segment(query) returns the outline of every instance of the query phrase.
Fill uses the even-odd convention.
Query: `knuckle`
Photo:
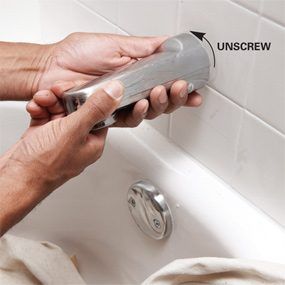
[[[65,176],[65,180],[68,180],[79,175],[83,172],[84,168],[85,167],[78,168],[74,167],[76,168],[71,168],[67,170],[64,176]]]
[[[67,39],[73,40],[77,40],[80,36],[80,32],[74,32],[70,34],[67,36]]]
[[[99,142],[96,149],[94,157],[94,162],[101,158],[103,154],[104,148],[104,142]]]
[[[156,119],[154,118],[158,117],[159,114],[151,113],[147,115],[146,119],[149,120]]]
[[[126,122],[127,127],[132,128],[136,127],[144,120],[142,119],[139,119],[135,120],[131,120]]]
[[[98,146],[98,150],[101,156],[102,152],[103,153],[105,145],[105,140],[103,140],[99,142]]]
[[[137,121],[134,127],[136,127],[140,125],[142,123],[143,119],[142,119],[138,121]]]
[[[103,154],[103,148],[99,150],[98,150],[97,154],[96,159],[97,160],[101,158]]]
[[[104,118],[108,116],[108,111],[104,105],[105,104],[100,104],[96,101],[91,101],[89,105],[89,111],[99,116],[100,117]]]
[[[100,117],[104,117],[102,118],[108,117],[116,103],[116,100],[111,97],[103,90],[98,90],[95,96],[96,96],[94,99],[94,97],[89,100],[89,111],[90,111]]]
[[[154,49],[153,46],[152,42],[151,44],[150,42],[149,44],[145,46],[145,50],[147,54],[152,54]]]
[[[168,106],[164,112],[164,113],[169,114],[176,110],[178,107],[175,105],[172,104]]]
[[[152,106],[153,108],[154,114],[155,112],[158,116],[160,114],[166,109],[167,105],[168,104],[164,105],[163,105],[159,103],[157,104],[156,104]]]
[[[127,128],[131,128],[135,126],[134,125],[133,120],[126,119],[125,121],[124,119],[124,124]]]

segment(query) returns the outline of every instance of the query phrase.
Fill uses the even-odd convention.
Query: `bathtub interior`
[[[186,227],[179,233],[165,241],[155,241],[146,236],[138,229],[129,213],[126,196],[128,188],[133,182],[146,177],[141,171],[117,151],[108,143],[101,161],[90,167],[80,176],[72,180],[52,194],[35,209],[20,223],[10,231],[14,234],[29,238],[51,241],[63,247],[68,253],[77,255],[81,272],[86,282],[137,282],[141,281],[154,271],[178,257],[200,256],[209,254],[215,256],[225,256],[226,252],[218,246],[212,246],[213,239],[207,240],[198,244],[189,242],[190,233],[198,242],[198,236],[210,237],[208,233],[199,224],[189,217],[189,228],[196,229],[192,234]],[[6,150],[8,146],[15,142],[28,124],[28,118],[24,111],[24,104],[17,103],[2,103],[1,115],[1,151]],[[175,214],[176,204],[173,208]]]
[[[15,234],[27,237],[52,241],[61,246],[70,254],[75,254],[78,259],[81,272],[86,281],[103,283],[118,282],[139,282],[156,270],[176,258],[211,255],[212,256],[230,256],[215,238],[186,212],[184,213],[185,225],[166,241],[155,241],[146,236],[138,229],[129,213],[126,196],[127,189],[135,181],[144,177],[140,170],[131,166],[109,146],[107,146],[104,157],[100,163],[87,169],[83,175],[74,179],[59,189],[39,205],[34,211],[12,230]],[[170,199],[175,220],[178,209],[181,213],[184,209],[174,208]]]
[[[28,216],[12,229],[11,233],[28,238],[51,241],[62,247],[68,254],[77,256],[81,275],[90,284],[136,284],[142,281],[153,272],[175,259],[204,256],[253,258],[279,262],[285,259],[285,251],[281,246],[285,241],[284,230],[195,161],[185,157],[159,134],[149,126],[144,125],[136,130],[111,130],[107,145],[102,158],[99,162],[91,166],[80,176],[71,180],[52,194],[32,211]],[[170,206],[174,220],[173,234],[167,239],[159,241],[153,240],[142,233],[137,227],[129,213],[126,196],[129,186],[134,182],[144,178],[149,179],[160,187]],[[0,103],[0,121],[1,153],[18,138],[28,124],[28,118],[21,103]]]

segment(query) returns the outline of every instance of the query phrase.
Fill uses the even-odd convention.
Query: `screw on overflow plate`
[[[134,199],[132,198],[134,197],[130,197],[129,202],[134,208],[136,205],[136,203]]]
[[[153,223],[155,227],[159,229],[160,227],[161,229],[161,227],[160,223],[158,219],[153,219]]]

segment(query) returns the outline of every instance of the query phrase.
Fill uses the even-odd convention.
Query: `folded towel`
[[[219,258],[207,257],[202,258],[182,259],[176,260],[159,270],[144,281],[142,285],[170,285],[187,284],[196,285],[200,284],[223,285],[280,285],[285,285],[285,265],[275,264],[266,262],[238,259]]]
[[[65,285],[69,284],[84,285],[85,283],[70,259],[59,247],[49,242],[40,242],[5,234],[0,240],[0,285],[37,285],[41,284],[54,285]]]

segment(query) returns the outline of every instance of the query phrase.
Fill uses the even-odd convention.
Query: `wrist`
[[[54,43],[49,45],[35,45],[34,48],[34,55],[31,60],[31,67],[30,72],[26,73],[27,76],[25,85],[24,89],[28,92],[29,99],[31,99],[34,94],[38,91],[39,91],[39,84],[42,78],[49,66],[52,58],[52,52],[54,47]]]
[[[6,232],[10,228],[22,219],[26,215],[41,201],[50,193],[42,180],[37,178],[36,176],[27,169],[24,169],[19,161],[13,161],[6,155],[0,159],[0,183],[1,187],[0,196],[0,236]]]
[[[29,100],[38,89],[40,79],[44,73],[53,49],[53,45],[45,45],[21,43],[6,43],[0,42],[0,72],[2,79],[0,85],[0,99],[13,100]]]
[[[6,181],[13,182],[11,181],[17,182],[15,186],[20,189],[30,189],[31,194],[38,197],[47,195],[52,191],[49,191],[49,184],[45,176],[40,173],[38,169],[34,169],[30,164],[28,165],[17,156],[15,156],[15,150],[17,145],[13,147],[1,157],[0,162],[0,180],[4,177]]]

